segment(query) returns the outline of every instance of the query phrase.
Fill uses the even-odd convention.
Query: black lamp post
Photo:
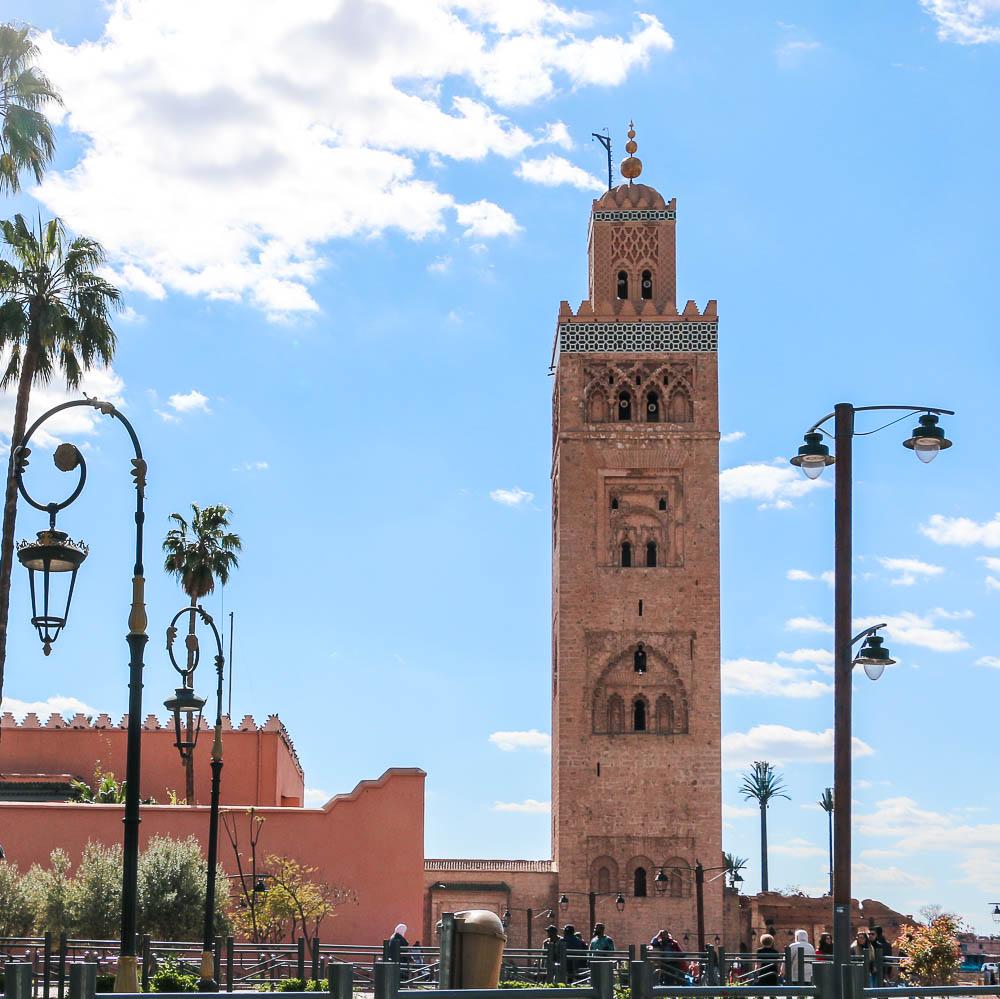
[[[553,911],[550,909],[537,913],[531,908],[522,909],[520,908],[514,908],[516,912],[526,912],[526,944],[528,949],[532,949],[533,921],[535,915],[539,915],[543,918],[551,919],[554,915]],[[511,908],[507,907],[502,915],[501,919],[505,929],[509,926],[512,920]]]
[[[126,640],[130,649],[129,688],[123,853],[121,938],[115,985],[116,991],[139,992],[136,946],[137,880],[140,813],[141,726],[143,655],[147,638],[144,593],[143,545],[144,501],[147,468],[136,433],[129,421],[110,403],[90,398],[65,403],[48,410],[32,424],[12,456],[19,494],[33,507],[48,514],[50,526],[33,541],[18,544],[18,559],[29,571],[32,606],[32,624],[37,628],[46,656],[67,622],[78,569],[88,554],[87,546],[71,540],[55,527],[57,513],[78,499],[86,481],[86,464],[81,451],[67,442],[57,447],[52,458],[59,472],[78,471],[78,480],[71,494],[61,502],[39,503],[27,492],[23,478],[31,450],[28,446],[34,433],[52,416],[67,410],[87,405],[122,423],[135,450],[131,461],[136,493],[135,526],[135,558],[132,575],[132,596]],[[53,582],[68,575],[65,605],[55,614]],[[39,598],[36,574],[40,575],[41,593]]]
[[[591,933],[596,922],[596,901],[598,897],[604,897],[615,896],[615,907],[619,913],[623,912],[626,904],[624,896],[621,892],[601,892],[563,891],[560,896],[558,903],[561,910],[565,912],[570,905],[568,895],[587,895],[589,904],[589,919]]]
[[[175,696],[167,699],[165,706],[173,713],[177,746],[182,762],[190,757],[196,746],[205,699],[198,697],[193,691],[193,674],[200,661],[200,644],[194,627],[196,616],[210,628],[216,644],[215,662],[217,677],[216,719],[211,758],[211,792],[203,946],[199,986],[199,992],[218,992],[219,988],[214,976],[214,926],[220,787],[223,758],[221,730],[225,663],[221,637],[212,617],[199,605],[185,607],[176,613],[167,629],[167,650],[172,666],[182,676],[182,684],[175,692]],[[178,635],[177,622],[184,615],[191,615],[191,626],[185,638],[186,657],[183,666],[179,665],[174,654],[174,643]],[[261,877],[259,890],[255,880],[253,891],[267,891]]]
[[[711,880],[716,880],[731,870],[728,866],[704,868],[700,861],[696,861],[695,867],[677,866],[659,866],[654,881],[655,890],[662,895],[669,887],[670,879],[665,872],[671,870],[692,872],[695,874],[697,931],[699,951],[706,951],[706,937],[704,925],[704,888],[706,871],[719,871],[723,872]],[[736,882],[742,883],[742,878],[736,870],[732,875],[732,880],[734,887]]]
[[[856,413],[871,411],[899,411],[922,414],[910,437],[902,443],[924,463],[931,461],[940,451],[952,446],[937,423],[940,415],[953,415],[952,411],[928,407],[900,406],[856,406],[840,402],[835,410],[811,426],[791,463],[799,467],[811,479],[817,478],[828,465],[835,463],[834,586],[834,652],[835,658],[834,785],[833,936],[834,987],[838,996],[842,995],[843,967],[850,961],[851,829],[852,668],[855,662],[874,667],[877,677],[888,660],[880,641],[872,645],[871,629],[852,639],[852,453]],[[834,424],[835,455],[831,455],[822,438],[831,434],[822,427],[832,419]],[[852,645],[860,637],[870,638],[856,660],[852,658]]]

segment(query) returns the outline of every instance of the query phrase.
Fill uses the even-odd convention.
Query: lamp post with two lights
[[[568,895],[587,895],[589,904],[589,932],[593,932],[593,928],[596,923],[596,900],[600,897],[608,897],[614,895],[616,908],[619,913],[623,912],[626,904],[624,896],[621,892],[599,892],[563,891],[560,896],[558,903],[560,909],[564,912],[568,909],[570,903]]]

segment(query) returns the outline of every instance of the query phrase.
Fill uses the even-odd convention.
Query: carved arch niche
[[[664,894],[673,897],[687,898],[692,896],[692,876],[691,865],[686,859],[678,857],[671,857],[664,862],[664,872],[669,879],[667,889]]]
[[[631,473],[624,476],[604,475],[604,517],[599,523],[599,540],[602,565],[623,568],[622,551],[625,544],[629,545],[631,568],[668,568],[683,565],[683,496],[681,475],[660,474],[653,476]],[[649,556],[651,544],[654,555]]]
[[[635,655],[639,648],[638,641],[623,649],[603,670],[594,687],[592,707],[592,730],[594,734],[619,735],[688,735],[688,693],[680,674],[668,657],[654,645],[644,640],[641,648],[645,655],[646,670],[638,674],[634,667]],[[644,728],[635,727],[635,704],[643,702]]]
[[[617,891],[619,882],[619,870],[617,862],[613,858],[603,855],[592,862],[590,868],[590,891],[603,892]]]
[[[637,897],[646,897],[653,894],[653,882],[655,877],[656,867],[649,857],[640,855],[632,858],[628,862],[626,870],[627,876],[627,892]]]

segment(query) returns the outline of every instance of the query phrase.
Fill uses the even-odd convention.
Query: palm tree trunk
[[[768,892],[767,838],[766,821],[766,805],[761,803],[760,812],[761,810],[761,892]]]
[[[829,866],[830,892],[831,898],[833,894],[833,813],[832,810],[828,812],[828,826],[829,848]]]
[[[32,304],[29,314],[29,334],[22,362],[16,400],[14,422],[11,435],[11,446],[7,477],[0,552],[0,703],[2,699],[12,569],[18,492],[14,468],[14,450],[22,440],[26,427],[31,388],[40,349],[38,308]]]

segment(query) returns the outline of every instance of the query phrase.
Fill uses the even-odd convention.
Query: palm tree
[[[37,46],[29,39],[30,28],[1,24],[0,29],[0,149],[0,191],[15,192],[20,189],[19,175],[24,170],[29,170],[37,182],[41,181],[45,165],[50,161],[54,151],[54,139],[52,127],[40,109],[49,101],[61,104],[61,99],[46,77],[31,65],[38,54]]]
[[[724,852],[724,865],[725,871],[729,876],[733,880],[739,872],[746,868],[748,863],[748,858],[740,857],[732,853]]]
[[[761,814],[761,892],[768,891],[766,811],[770,799],[781,796],[789,800],[781,777],[770,762],[755,761],[752,765],[749,773],[744,774],[740,790],[745,800],[757,800]]]
[[[832,897],[833,891],[833,828],[834,796],[832,788],[826,788],[818,802],[819,805],[828,815],[829,858],[830,858],[829,870],[830,886],[830,894]]]
[[[192,502],[193,515],[190,524],[178,513],[170,514],[169,519],[177,525],[169,530],[162,546],[166,555],[164,566],[166,572],[177,577],[182,589],[191,600],[191,608],[189,629],[192,634],[195,628],[195,610],[198,600],[214,591],[216,579],[224,585],[228,582],[231,570],[238,567],[238,554],[242,549],[241,539],[234,533],[228,532],[230,509],[222,504],[201,508]],[[186,798],[189,805],[195,805],[193,758],[190,754],[185,760],[186,780]]]
[[[32,385],[49,383],[58,366],[69,390],[79,387],[83,373],[98,363],[110,364],[117,342],[109,321],[110,312],[120,305],[120,292],[96,273],[106,258],[102,246],[94,240],[79,236],[69,242],[63,222],[55,218],[33,230],[19,213],[11,220],[0,221],[0,247],[5,259],[0,259],[0,346],[9,351],[9,359],[0,383],[0,390],[17,383],[17,390],[0,546],[0,700],[2,696],[17,497],[13,455],[25,432]]]

